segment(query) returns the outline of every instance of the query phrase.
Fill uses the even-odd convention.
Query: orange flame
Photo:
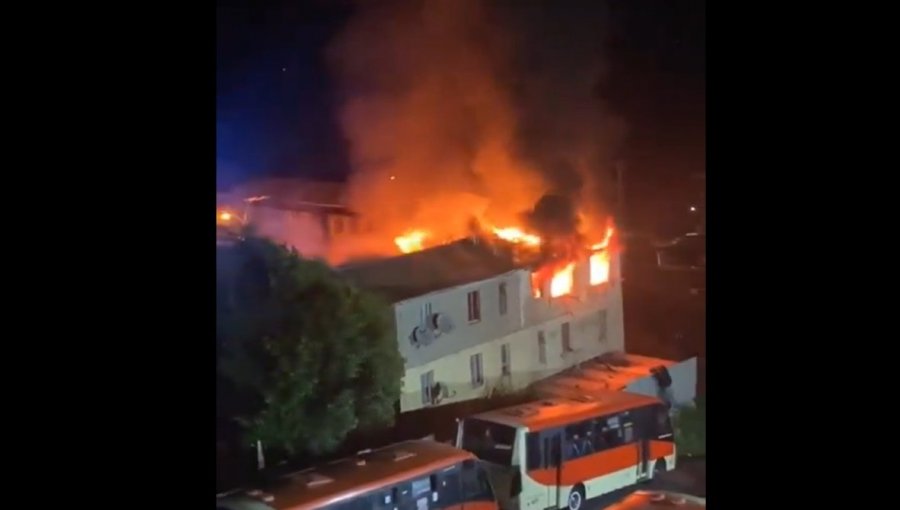
[[[575,262],[571,262],[553,275],[550,285],[550,293],[551,297],[556,297],[571,293],[573,289]]]
[[[514,243],[521,243],[530,246],[539,246],[541,242],[541,238],[536,235],[526,233],[519,229],[514,227],[509,227],[501,228],[493,227],[492,229],[494,234],[501,239]]]
[[[543,291],[541,285],[542,283],[538,273],[531,273],[531,281],[533,297],[537,299],[542,297]]]
[[[405,233],[405,234],[395,237],[394,242],[401,252],[405,254],[422,250],[424,247],[424,242],[428,235],[427,231],[419,230],[413,230]]]
[[[610,265],[610,256],[608,251],[600,251],[591,255],[589,259],[590,268],[590,285],[600,285],[609,281]]]
[[[614,228],[611,224],[608,225],[606,230],[604,239],[598,243],[591,246],[591,250],[602,250],[607,248],[614,233]]]

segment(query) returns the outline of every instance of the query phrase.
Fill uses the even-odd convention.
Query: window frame
[[[538,342],[538,354],[539,362],[542,366],[547,364],[547,348],[546,335],[544,330],[538,330],[537,340]]]
[[[501,344],[501,376],[510,376],[512,372],[511,367],[511,348],[510,343]]]
[[[468,313],[467,315],[469,323],[478,323],[481,319],[480,296],[480,290],[474,290],[467,293],[467,305]]]
[[[478,388],[485,385],[483,370],[483,358],[482,353],[479,352],[470,356],[470,379],[473,388]]]
[[[422,392],[422,405],[433,405],[434,401],[434,397],[432,394],[432,390],[434,386],[434,370],[428,370],[420,375],[420,385]]]

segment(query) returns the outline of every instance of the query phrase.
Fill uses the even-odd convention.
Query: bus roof
[[[670,369],[678,363],[674,361],[618,352],[610,352],[590,360],[534,384],[541,396],[548,397],[563,396],[556,393],[565,390],[573,390],[579,393],[601,391],[622,391],[630,384],[642,378],[652,376],[654,368],[663,367]]]
[[[395,444],[376,450],[360,452],[357,456],[338,460],[324,465],[289,474],[264,491],[244,491],[245,497],[232,500],[243,499],[244,503],[216,505],[222,508],[260,508],[256,504],[261,500],[274,510],[295,510],[319,508],[361,494],[398,483],[406,479],[423,476],[441,468],[451,466],[462,461],[475,458],[472,454],[443,443],[425,440],[415,440]]]
[[[533,431],[555,427],[601,415],[616,413],[634,408],[662,403],[660,399],[632,393],[622,392],[602,391],[576,398],[550,398],[482,413],[471,417],[482,420],[517,427],[526,427]]]

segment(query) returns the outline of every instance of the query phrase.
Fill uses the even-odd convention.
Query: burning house
[[[515,390],[608,352],[624,349],[624,339],[620,263],[610,226],[607,237],[581,250],[569,250],[564,259],[540,249],[540,239],[536,234],[513,233],[514,229],[500,229],[398,256],[342,266],[341,271],[356,284],[382,294],[392,302],[398,348],[406,361],[401,412],[488,396],[493,392]]]

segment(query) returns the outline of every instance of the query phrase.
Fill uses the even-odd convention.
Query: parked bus
[[[673,432],[667,406],[658,398],[625,392],[600,392],[575,399],[554,398],[487,412],[462,420],[458,432],[457,445],[484,460],[498,501],[504,509],[523,510],[557,508],[581,509],[585,501],[651,478],[657,474],[675,468],[676,456]]]
[[[306,510],[317,509],[340,510],[496,510],[497,506],[486,471],[473,454],[435,441],[420,440],[400,443],[376,450],[360,452],[356,457],[340,460],[318,467],[297,472],[281,478],[271,486],[256,490],[242,491],[217,498],[217,510]]]

